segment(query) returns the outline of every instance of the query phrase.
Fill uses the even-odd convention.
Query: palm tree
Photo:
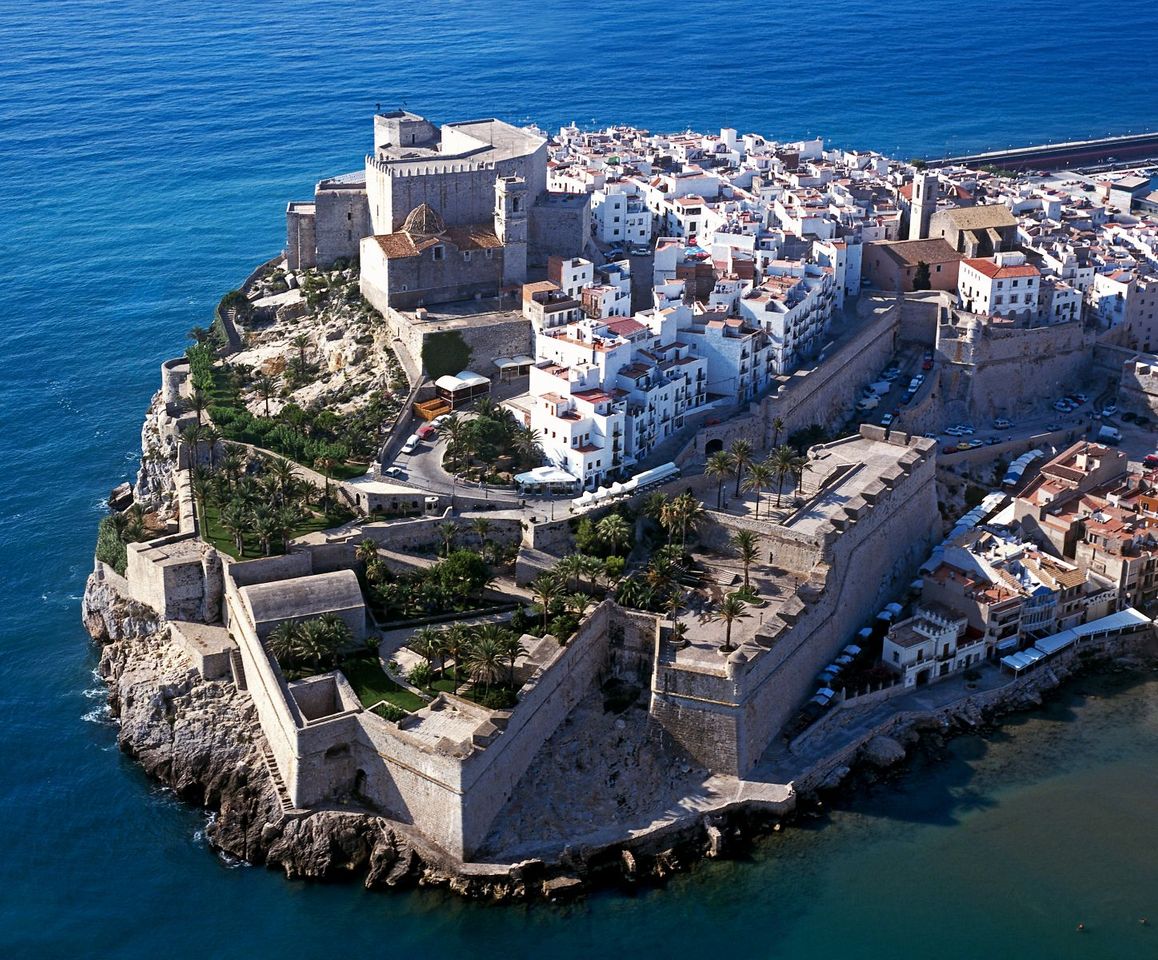
[[[758,538],[754,532],[747,530],[740,530],[731,537],[730,542],[736,549],[737,553],[743,564],[744,570],[744,585],[746,591],[750,584],[749,576],[750,566],[758,557]]]
[[[457,466],[459,455],[459,449],[464,438],[467,422],[456,414],[451,414],[443,423],[440,430],[447,439],[447,453],[451,460],[452,467]]]
[[[325,478],[322,508],[323,514],[328,514],[329,506],[330,484],[330,479],[333,468],[336,464],[335,458],[331,455],[327,453],[320,456],[315,459],[314,464],[315,468],[321,470]]]
[[[437,531],[442,542],[442,548],[443,556],[449,556],[453,545],[454,539],[458,532],[458,526],[452,521],[448,521],[438,525]]]
[[[287,620],[281,622],[269,635],[266,642],[269,652],[283,667],[287,668],[294,664],[301,656],[300,629],[300,622]]]
[[[572,553],[560,559],[553,570],[565,580],[572,579],[574,590],[578,590],[580,577],[583,571],[584,564],[580,554]]]
[[[250,513],[247,507],[239,500],[232,500],[221,509],[219,520],[223,529],[233,537],[234,545],[239,558],[244,557],[244,534],[249,527]]]
[[[668,501],[668,496],[659,490],[651,492],[645,499],[641,511],[644,515],[657,522],[661,522],[663,508]]]
[[[740,483],[745,471],[752,460],[752,445],[746,440],[740,439],[732,442],[727,453],[730,458],[732,470],[736,478],[735,494],[737,498],[740,493]]]
[[[356,560],[363,564],[363,568],[367,568],[378,559],[378,545],[372,538],[366,538],[361,541],[356,549]]]
[[[266,460],[263,470],[275,484],[279,501],[283,503],[290,499],[289,492],[292,485],[296,478],[293,465],[289,461],[279,457],[275,457]]]
[[[230,485],[234,484],[245,470],[245,457],[238,447],[229,445],[222,460],[222,473]]]
[[[774,431],[773,439],[771,445],[774,450],[778,445],[778,441],[781,433],[784,427],[784,420],[779,417],[774,417],[771,423]]]
[[[599,520],[596,526],[596,532],[599,538],[610,546],[613,552],[617,554],[632,542],[632,531],[631,526],[623,517],[616,513],[611,513]]]
[[[200,462],[199,447],[203,437],[203,431],[199,422],[186,425],[181,431],[181,439],[186,444],[189,454],[189,465],[191,469]]]
[[[267,374],[262,374],[255,382],[255,389],[258,395],[264,402],[264,417],[270,418],[269,400],[276,393],[276,385],[273,379]]]
[[[468,628],[461,624],[453,624],[443,632],[443,648],[447,658],[453,661],[453,693],[457,695],[460,677],[460,668],[470,640]]]
[[[519,657],[525,656],[529,653],[521,641],[521,636],[512,630],[504,630],[502,640],[502,651],[509,664],[509,675],[508,684],[514,691],[515,685],[515,674],[516,662]]]
[[[566,595],[563,599],[565,606],[581,618],[583,613],[590,603],[590,596],[580,590]]]
[[[264,556],[270,556],[272,540],[276,537],[279,531],[277,516],[275,511],[268,508],[263,507],[256,510],[253,515],[253,531],[259,541]]]
[[[206,400],[205,395],[202,389],[195,385],[191,390],[190,404],[196,415],[196,422],[199,428],[202,424],[202,415],[206,405]]]
[[[445,663],[443,659],[444,642],[441,632],[430,626],[424,626],[415,631],[407,645],[413,651],[424,658],[439,670],[441,676],[445,677]]]
[[[343,618],[336,613],[325,613],[316,619],[321,625],[335,661],[353,643],[353,634],[349,626]]]
[[[470,524],[472,530],[479,538],[481,546],[485,544],[487,540],[487,536],[492,526],[491,521],[484,517],[476,517],[471,519]]]
[[[592,588],[596,588],[599,579],[605,570],[605,565],[603,560],[597,556],[584,554],[580,555],[581,561],[581,571],[583,576],[587,578]]]
[[[491,685],[500,677],[505,656],[505,650],[502,638],[495,633],[482,629],[470,645],[466,657],[466,666],[472,681],[483,684],[484,692],[488,692]]]
[[[543,611],[543,633],[547,633],[547,625],[550,608],[556,599],[563,591],[565,587],[556,575],[548,571],[537,576],[530,584],[532,592]]]
[[[733,593],[726,596],[719,605],[713,618],[724,622],[726,626],[726,633],[725,642],[722,648],[726,653],[735,649],[731,642],[732,623],[737,619],[747,616],[745,602]]]
[[[201,441],[206,445],[208,453],[209,465],[211,470],[215,468],[216,452],[217,446],[222,440],[222,436],[219,430],[211,424],[207,424],[202,428]]]
[[[669,531],[669,544],[675,530],[679,529],[681,554],[686,553],[687,534],[701,525],[705,519],[705,512],[702,504],[696,496],[688,491],[677,497],[665,506],[663,522]]]
[[[795,478],[797,495],[802,497],[803,474],[810,469],[808,456],[798,455],[793,458],[792,465],[792,472]]]
[[[795,467],[796,452],[788,445],[782,445],[775,450],[769,459],[777,481],[777,494],[776,507],[780,508],[783,485],[785,478],[791,475]]]
[[[717,480],[718,485],[717,494],[717,509],[722,509],[722,493],[723,487],[732,470],[732,461],[727,453],[720,451],[708,458],[705,467],[705,474]]]
[[[309,338],[304,334],[299,334],[293,338],[292,343],[299,351],[298,364],[299,373],[304,375],[305,369],[305,350],[309,342]]]
[[[538,432],[532,428],[521,424],[517,424],[510,440],[510,446],[521,464],[526,467],[538,465],[543,460],[543,448],[538,436]]]
[[[295,503],[287,503],[278,507],[275,514],[276,520],[276,532],[283,545],[283,551],[288,551],[288,542],[294,530],[301,520],[301,511]]]
[[[194,500],[198,525],[204,537],[205,520],[204,516],[206,501],[209,494],[212,481],[212,475],[198,466],[191,471],[191,488]]]
[[[762,462],[753,463],[749,468],[748,474],[744,481],[744,489],[756,491],[756,503],[755,518],[758,519],[762,491],[771,485],[773,477],[773,466],[766,460]]]

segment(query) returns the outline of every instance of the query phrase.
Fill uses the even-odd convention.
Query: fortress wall
[[[239,587],[307,576],[314,572],[310,553],[294,551],[283,555],[244,561],[238,561],[222,557],[230,578]]]
[[[1153,417],[1158,414],[1158,356],[1143,354],[1126,360],[1121,366],[1120,384],[1117,400],[1119,406],[1123,409]]]
[[[941,324],[938,329],[937,352],[940,367],[939,388],[949,416],[971,416],[982,421],[1004,415],[1015,417],[1038,405],[1043,397],[1052,397],[1078,389],[1090,377],[1093,341],[1078,322],[1028,329],[999,330],[989,326],[971,336],[968,326]]]
[[[232,578],[227,576],[225,582],[230,636],[237,642],[245,674],[246,686],[254,705],[262,729],[293,803],[297,806],[307,806],[317,798],[311,796],[309,778],[302,779],[299,762],[298,728],[301,724],[301,717],[291,700],[283,680],[265,652]]]
[[[609,626],[619,620],[614,603],[604,600],[586,619],[575,636],[548,666],[522,692],[518,707],[512,712],[505,731],[484,750],[474,754],[464,764],[463,778],[464,790],[463,841],[467,857],[484,841],[496,815],[510,797],[516,785],[540,750],[579,701],[589,692],[607,661]]]
[[[824,559],[811,554],[824,581],[805,582],[785,606],[797,611],[794,624],[775,616],[756,631],[772,649],[743,648],[755,657],[746,664],[734,665],[721,656],[718,669],[682,669],[658,656],[652,687],[652,715],[691,753],[715,771],[741,775],[751,769],[774,736],[812,691],[815,676],[903,585],[924,558],[939,527],[935,489],[935,458],[930,454],[916,457],[909,474],[889,488],[883,483],[871,492],[874,503],[838,535],[825,537]],[[787,565],[777,554],[781,540],[765,535],[762,546],[773,542],[773,563]],[[787,537],[781,542],[800,552],[800,561],[808,559],[804,544]]]
[[[742,682],[746,698],[742,741],[738,750],[742,770],[746,771],[756,764],[771,740],[814,690],[815,677],[875,614],[902,589],[927,555],[939,527],[936,503],[934,458],[924,458],[906,482],[899,484],[833,542],[830,568],[823,593],[774,647],[767,662],[755,659],[751,672]]]
[[[363,777],[362,792],[375,806],[402,822],[413,825],[428,838],[457,857],[463,857],[463,819],[462,760],[452,755],[453,745],[447,743],[447,752],[441,752],[410,736],[396,725],[365,710],[359,717],[361,729],[361,745],[356,754]]]

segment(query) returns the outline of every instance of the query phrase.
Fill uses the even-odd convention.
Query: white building
[[[592,219],[597,238],[604,243],[614,243],[649,244],[652,234],[652,214],[634,184],[618,181],[607,184],[602,190],[596,190],[592,197]]]
[[[971,258],[960,261],[958,282],[958,305],[968,312],[1019,319],[1031,319],[1037,315],[1040,277],[1038,268],[1026,262],[1024,254],[1017,252],[1003,252],[989,258]]]
[[[762,282],[745,293],[739,303],[741,317],[768,334],[771,346],[773,372],[777,374],[791,373],[806,357],[819,352],[827,338],[836,296],[833,269],[814,264],[789,261],[773,261],[767,265],[767,272]]]
[[[967,621],[965,617],[944,609],[931,607],[919,609],[914,616],[893,626],[884,639],[882,657],[883,664],[901,675],[905,686],[919,686],[941,679],[982,660],[985,654],[985,641],[983,635],[969,640],[965,637]]]

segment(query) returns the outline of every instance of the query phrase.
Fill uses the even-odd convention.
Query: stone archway
[[[709,457],[715,454],[723,451],[724,444],[722,439],[718,438],[707,441],[705,448],[705,455]]]

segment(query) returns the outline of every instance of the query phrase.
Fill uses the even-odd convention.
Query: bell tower
[[[931,216],[936,211],[939,189],[939,178],[935,172],[922,170],[917,172],[913,182],[912,204],[911,202],[908,240],[928,239]]]
[[[503,244],[503,270],[502,285],[507,286],[523,284],[526,280],[528,221],[528,197],[526,180],[521,176],[500,177],[496,180],[494,222],[495,234]]]

